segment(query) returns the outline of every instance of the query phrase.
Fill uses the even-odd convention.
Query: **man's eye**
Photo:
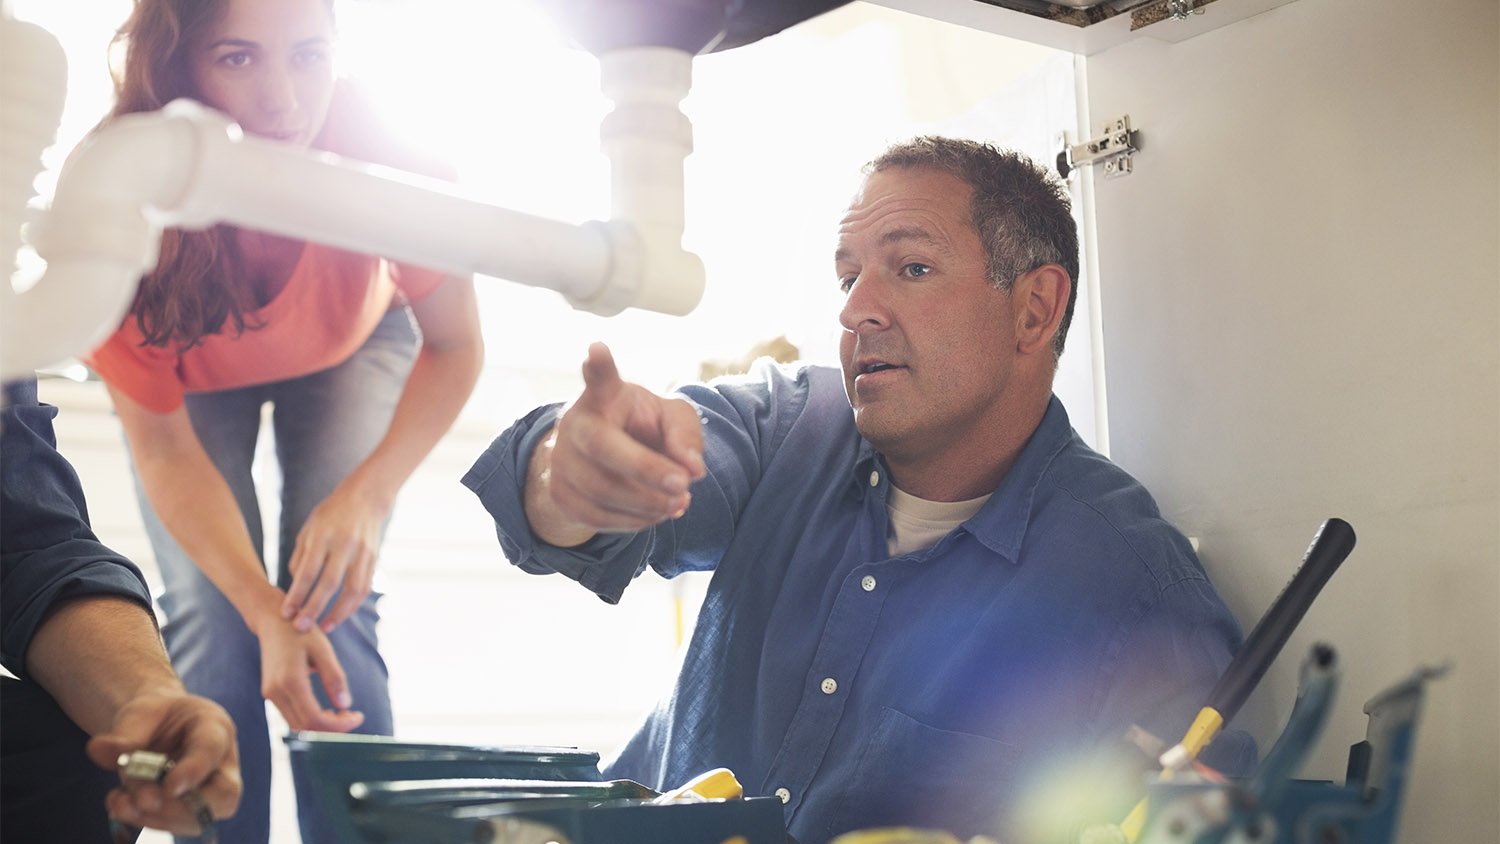
[[[852,274],[839,277],[839,288],[841,292],[848,293],[857,280],[857,275]]]
[[[917,263],[910,263],[902,266],[902,274],[912,278],[919,278],[924,276],[930,272],[931,268],[925,264]]]

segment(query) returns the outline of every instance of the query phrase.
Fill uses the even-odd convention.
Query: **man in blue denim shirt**
[[[74,470],[57,450],[51,422],[57,409],[38,402],[35,380],[6,384],[0,416],[0,476],[3,480],[0,534],[0,662],[19,679],[0,677],[0,828],[7,841],[84,843],[134,840],[124,829],[112,834],[107,818],[189,834],[200,829],[194,808],[175,796],[194,788],[216,818],[233,814],[241,792],[232,721],[217,703],[187,693],[169,664],[158,634],[145,581],[134,565],[99,542],[90,528],[83,493]],[[133,782],[123,787],[114,767],[120,753],[137,750],[167,752],[175,764],[161,784]]]
[[[1075,299],[1078,242],[1065,190],[1027,159],[967,141],[926,137],[891,148],[873,163],[839,230],[835,275],[847,298],[840,314],[842,369],[760,365],[747,377],[685,388],[666,398],[621,380],[605,347],[589,349],[583,394],[571,405],[536,410],[496,440],[464,478],[495,518],[504,553],[525,571],[563,573],[612,603],[647,565],[668,577],[689,569],[715,572],[676,686],[605,771],[664,788],[720,765],[734,770],[750,793],[780,796],[792,835],[809,844],[855,829],[902,825],[1031,842],[1120,817],[1144,791],[1117,750],[1132,723],[1170,742],[1180,737],[1240,641],[1240,632],[1183,536],[1166,522],[1142,486],[1078,439],[1050,386]],[[1213,760],[1239,774],[1254,760],[1249,737],[1231,731],[1215,742]]]

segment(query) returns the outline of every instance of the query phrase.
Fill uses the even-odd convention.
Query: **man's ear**
[[[1053,338],[1065,314],[1073,283],[1066,271],[1058,264],[1045,264],[1019,276],[1013,287],[1016,306],[1017,351],[1027,355],[1044,352],[1050,355]]]

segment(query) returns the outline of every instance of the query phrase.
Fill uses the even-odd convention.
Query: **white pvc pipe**
[[[640,287],[628,292],[638,306],[669,313],[688,313],[701,301],[705,282],[704,268],[697,256],[681,248],[684,225],[684,160],[692,149],[691,125],[678,106],[690,89],[692,55],[682,50],[662,47],[639,47],[611,51],[600,56],[601,89],[616,105],[601,125],[601,148],[611,162],[611,218],[630,222],[639,238]],[[622,280],[614,289],[624,289],[629,282]]]
[[[181,99],[164,110],[169,117],[185,119],[196,131],[197,159],[193,162],[188,191],[176,202],[160,209],[169,223],[198,228],[222,221],[459,274],[479,273],[555,290],[571,299],[592,297],[603,286],[609,265],[608,237],[595,225],[572,225],[494,206],[456,195],[451,185],[394,170],[339,159],[240,134],[226,118],[191,101]]]
[[[88,351],[119,324],[131,303],[140,276],[155,266],[162,227],[203,228],[222,221],[459,274],[481,273],[557,290],[572,300],[597,297],[611,267],[611,233],[605,224],[570,225],[492,206],[450,194],[448,184],[242,136],[237,126],[218,113],[183,99],[161,111],[119,117],[78,148],[62,172],[51,209],[33,226],[32,243],[47,264],[46,273],[24,297],[5,309],[14,328],[7,332],[5,378]]]
[[[446,183],[244,136],[229,119],[190,100],[178,100],[159,112],[130,115],[111,122],[76,151],[61,174],[52,208],[34,228],[33,243],[49,268],[22,302],[8,304],[6,321],[19,329],[3,336],[5,352],[32,350],[3,366],[5,378],[85,352],[120,324],[140,276],[155,266],[162,226],[197,228],[230,223],[458,274],[483,274],[559,291],[576,307],[609,316],[629,306],[685,315],[700,301],[705,280],[701,260],[681,248],[683,221],[683,160],[691,148],[691,128],[677,108],[689,85],[691,56],[675,49],[645,48],[602,59],[604,88],[618,103],[603,129],[603,148],[612,160],[615,220],[571,225],[459,197]]]
[[[190,100],[178,100],[159,113],[129,115],[112,123],[78,152],[61,176],[55,201],[36,245],[48,262],[95,249],[117,249],[135,238],[116,205],[139,207],[153,223],[195,229],[226,222],[460,274],[481,273],[553,289],[570,296],[589,296],[602,284],[609,261],[606,237],[593,227],[571,225],[460,198],[446,183],[242,135],[229,119]]]
[[[58,40],[39,27],[13,19],[8,4],[0,4],[0,376],[7,380],[18,375],[29,375],[36,367],[65,357],[72,352],[55,353],[57,349],[77,348],[78,337],[63,330],[40,331],[35,319],[24,318],[31,310],[12,288],[12,278],[22,241],[21,230],[34,189],[34,179],[42,171],[41,154],[52,143],[61,118],[66,88],[66,60]]]
[[[684,160],[692,151],[691,125],[678,106],[691,87],[691,56],[679,49],[642,47],[616,50],[600,56],[601,91],[616,104],[601,126],[601,148],[611,162],[611,206],[613,218],[677,229],[679,236],[684,226]]]

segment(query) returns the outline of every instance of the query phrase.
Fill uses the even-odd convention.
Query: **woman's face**
[[[321,132],[335,84],[332,59],[334,27],[328,0],[229,0],[220,20],[206,29],[200,41],[190,46],[190,71],[198,100],[229,115],[248,134],[306,146]]]

